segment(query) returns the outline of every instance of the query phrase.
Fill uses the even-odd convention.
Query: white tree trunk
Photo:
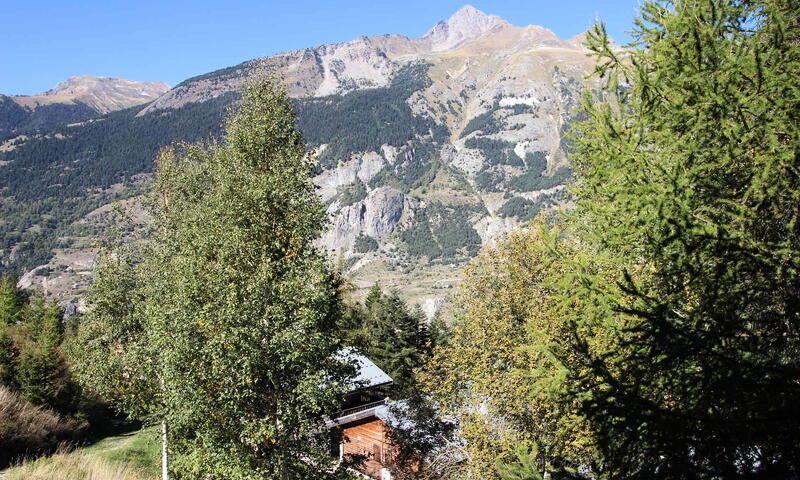
[[[167,449],[168,445],[167,433],[168,433],[166,420],[162,419],[161,427],[162,445],[162,480],[169,480],[168,465],[168,453]]]

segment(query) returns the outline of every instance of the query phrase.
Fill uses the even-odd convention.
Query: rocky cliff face
[[[419,38],[390,35],[356,38],[348,42],[286,52],[189,79],[158,97],[137,113],[137,121],[168,116],[189,106],[210,105],[237,92],[248,75],[261,68],[278,74],[297,103],[299,123],[318,159],[318,173],[315,180],[330,217],[329,228],[318,244],[340,258],[358,286],[365,288],[380,280],[382,287],[400,287],[408,298],[423,304],[432,312],[441,305],[446,293],[440,290],[456,284],[461,267],[482,247],[540,214],[551,212],[566,201],[565,185],[570,176],[567,140],[565,134],[594,63],[581,46],[582,35],[564,41],[542,26],[514,26],[501,19],[466,6]],[[44,96],[70,95],[76,98],[94,98],[108,109],[113,92],[133,92],[119,85],[103,89],[103,95],[79,82],[60,86]]]

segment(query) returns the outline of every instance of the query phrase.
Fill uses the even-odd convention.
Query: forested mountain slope
[[[404,286],[407,296],[424,301],[429,311],[441,303],[441,291],[454,283],[458,267],[494,238],[564,201],[564,184],[571,175],[564,134],[593,64],[576,40],[562,40],[541,26],[518,27],[466,6],[419,38],[391,35],[359,37],[349,42],[287,52],[188,79],[143,107],[127,108],[86,123],[43,127],[0,137],[0,192],[3,212],[1,258],[4,268],[30,272],[23,281],[39,284],[51,293],[73,295],[81,289],[91,264],[90,242],[102,225],[107,206],[85,219],[86,214],[116,199],[133,198],[145,190],[157,148],[180,140],[193,141],[217,135],[226,110],[235,103],[246,76],[265,70],[281,78],[296,103],[299,124],[309,146],[318,156],[316,183],[330,215],[330,227],[319,244],[334,253],[362,287],[380,279],[385,287]]]

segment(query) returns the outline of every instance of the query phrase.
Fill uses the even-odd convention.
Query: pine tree
[[[435,349],[437,347],[446,345],[449,339],[453,335],[450,327],[445,320],[440,310],[437,310],[431,319],[428,327],[431,345],[431,349]]]
[[[20,334],[26,339],[21,344],[16,371],[15,382],[18,386],[21,397],[37,405],[46,405],[64,413],[65,403],[69,403],[70,399],[64,397],[66,387],[69,382],[67,369],[59,350],[63,335],[62,311],[55,301],[48,303],[41,292],[35,292],[21,310],[19,316],[22,321]]]
[[[16,375],[16,381],[20,395],[24,399],[36,405],[47,405],[51,406],[57,393],[56,386],[58,379],[58,358],[56,353],[51,349],[36,345],[23,350],[20,354]]]
[[[5,330],[5,327],[0,327],[0,385],[15,388],[16,386],[17,365],[19,353],[11,338]]]
[[[0,327],[15,324],[19,319],[18,317],[23,305],[23,294],[21,290],[17,288],[17,279],[13,276],[4,276],[0,281]]]
[[[385,295],[376,284],[367,296],[368,312],[367,328],[368,356],[393,379],[395,391],[402,396],[409,393],[414,384],[414,370],[422,364],[424,350],[427,346],[427,342],[422,336],[421,319],[408,310],[407,306],[395,291]]]
[[[591,420],[612,478],[793,478],[800,475],[800,384],[800,301],[800,169],[800,83],[800,2],[711,0],[644,3],[636,34],[638,48],[623,54],[612,47],[602,28],[596,29],[589,43],[601,59],[598,72],[608,81],[601,99],[584,101],[584,120],[574,134],[577,208],[572,219],[576,233],[592,255],[573,263],[562,292],[563,312],[573,326],[567,355],[560,357],[571,368],[573,397],[582,400],[581,413]],[[613,348],[599,348],[591,340],[593,330],[613,328]],[[600,263],[611,266],[612,278],[597,273]]]

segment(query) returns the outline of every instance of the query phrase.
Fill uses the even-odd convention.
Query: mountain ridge
[[[113,77],[98,77],[90,75],[69,77],[50,89],[35,95],[0,95],[0,134],[52,126],[61,123],[78,123],[102,116],[111,112],[133,107],[151,102],[171,88],[164,82],[142,82]]]
[[[100,114],[104,114],[114,111],[150,102],[171,88],[168,84],[161,82],[134,81],[116,77],[106,77],[90,75],[80,75],[67,78],[50,89],[34,95],[3,95],[11,98],[20,105],[32,108],[53,103],[70,103],[81,102],[92,108]]]
[[[180,140],[194,141],[219,133],[220,118],[236,103],[241,86],[249,76],[263,70],[280,78],[295,102],[299,125],[310,149],[317,153],[316,183],[331,221],[319,244],[338,259],[360,289],[379,281],[385,287],[401,287],[406,298],[426,306],[441,306],[447,289],[457,282],[461,266],[500,235],[516,229],[540,213],[549,214],[567,201],[565,185],[569,178],[568,142],[564,135],[595,62],[572,40],[563,40],[544,27],[531,25],[520,27],[466,6],[416,39],[400,35],[358,36],[347,42],[289,51],[189,78],[146,105],[109,115],[100,122],[51,130],[42,139],[16,139],[10,152],[0,152],[0,168],[13,173],[41,167],[53,179],[38,186],[59,185],[51,194],[82,202],[82,192],[115,191],[127,199],[136,192],[125,185],[150,174],[156,147]],[[90,271],[81,242],[56,250],[56,257],[25,275],[26,285],[40,285],[55,294],[79,291]],[[7,234],[0,260],[9,263],[9,252],[20,252],[18,231]],[[60,151],[73,152],[58,160],[37,156],[44,142]],[[120,144],[140,138],[137,129],[148,131],[148,146]],[[77,223],[64,225],[64,232],[86,229],[87,221],[78,219]],[[0,180],[0,192],[23,191]],[[113,159],[104,152],[121,150]],[[84,173],[74,178],[76,166]]]

